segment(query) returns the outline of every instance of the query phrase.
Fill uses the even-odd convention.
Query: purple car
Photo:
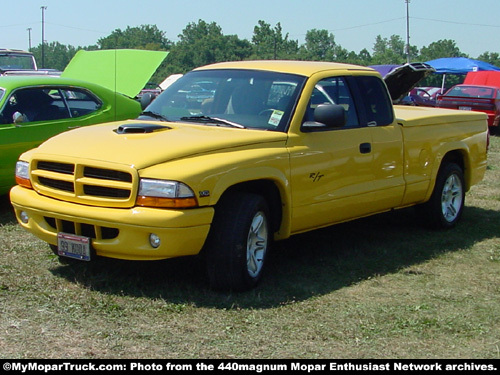
[[[436,107],[437,103],[437,98],[441,93],[441,87],[416,87],[410,91],[409,95],[402,100],[402,104],[421,106]]]

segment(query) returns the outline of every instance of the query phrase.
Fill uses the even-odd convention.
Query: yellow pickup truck
[[[204,253],[210,286],[218,289],[249,290],[261,279],[269,247],[274,240],[285,239],[295,234],[390,210],[417,205],[425,223],[438,228],[451,228],[460,219],[467,190],[483,178],[486,167],[488,134],[486,114],[419,107],[393,106],[393,99],[405,91],[403,78],[396,79],[394,96],[377,71],[365,67],[327,62],[249,61],[219,63],[195,69],[177,80],[149,105],[138,119],[80,128],[55,136],[38,147],[21,155],[16,168],[16,185],[11,191],[11,199],[18,220],[23,227],[48,243],[61,259],[74,258],[87,261],[99,256],[132,260],[155,260]]]

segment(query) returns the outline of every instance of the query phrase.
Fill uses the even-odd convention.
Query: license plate
[[[470,111],[473,109],[469,106],[459,106],[459,110],[463,110]]]
[[[63,233],[58,233],[58,255],[75,259],[86,261],[90,261],[90,238],[71,234]]]

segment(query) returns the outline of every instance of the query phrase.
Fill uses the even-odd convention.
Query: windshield
[[[468,97],[483,98],[494,98],[494,91],[492,88],[476,86],[456,86],[446,93],[446,96]]]
[[[227,70],[210,70],[194,71],[185,75],[170,86],[146,108],[144,114],[151,117],[161,116],[169,121],[191,122],[217,126],[232,126],[242,128],[256,128],[265,130],[286,131],[288,123],[299,93],[306,77],[274,72],[246,70],[229,69]]]
[[[34,61],[33,55],[13,54],[0,54],[0,70],[35,70],[36,68]]]

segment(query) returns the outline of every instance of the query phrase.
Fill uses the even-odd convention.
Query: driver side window
[[[374,76],[359,76],[355,78],[360,92],[362,93],[361,98],[364,107],[364,111],[363,113],[367,126],[382,126],[391,124],[393,122],[394,118],[392,103],[387,90],[382,80]]]
[[[348,85],[344,77],[333,77],[321,80],[316,85],[311,96],[305,115],[304,122],[309,121],[314,121],[314,111],[317,106],[321,104],[336,104],[341,105],[345,109],[347,117],[345,128],[359,127],[359,123],[356,108]]]

